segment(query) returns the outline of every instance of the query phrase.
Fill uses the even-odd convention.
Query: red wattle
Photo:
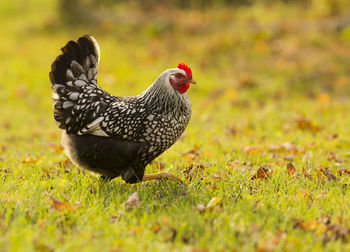
[[[188,89],[190,85],[188,84],[190,83],[185,83],[187,84],[180,85],[176,85],[175,87],[178,91],[178,92],[182,94],[186,92]]]

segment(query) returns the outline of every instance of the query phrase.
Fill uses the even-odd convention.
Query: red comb
[[[186,73],[188,78],[191,79],[192,79],[192,73],[191,68],[186,65],[187,64],[181,63],[179,65],[178,63],[178,68],[184,70]]]

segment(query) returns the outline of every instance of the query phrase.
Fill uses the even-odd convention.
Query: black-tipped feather
[[[96,77],[99,55],[97,55],[98,50],[95,46],[94,42],[90,36],[84,36],[79,38],[78,42],[70,41],[61,49],[62,54],[58,56],[51,66],[51,71],[49,75],[53,91],[54,107],[54,117],[60,128],[65,129],[67,133],[82,134],[94,128],[98,127],[99,116],[104,110],[109,102],[114,98],[97,86]],[[94,122],[97,122],[95,126]]]

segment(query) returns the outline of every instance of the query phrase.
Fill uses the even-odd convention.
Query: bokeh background
[[[68,0],[46,1],[41,0],[25,1],[2,0],[0,7],[1,38],[0,43],[0,108],[1,142],[3,150],[13,147],[19,153],[34,149],[39,152],[44,149],[32,147],[58,142],[59,136],[52,117],[52,104],[48,74],[52,62],[59,53],[59,49],[69,40],[75,39],[84,34],[92,34],[100,44],[102,54],[98,82],[105,89],[115,95],[135,95],[145,90],[163,70],[184,62],[192,67],[194,77],[199,84],[188,90],[193,102],[194,113],[190,131],[196,142],[203,134],[209,138],[200,144],[209,146],[213,138],[223,138],[230,147],[232,138],[239,135],[241,140],[252,131],[261,131],[263,137],[282,139],[294,125],[314,129],[307,117],[313,117],[319,125],[331,112],[318,116],[318,112],[334,101],[338,110],[345,110],[348,105],[350,74],[350,3],[345,0],[311,0],[305,1],[241,0],[223,1],[198,0],[188,1],[176,0],[164,2],[152,0],[127,1],[111,0]],[[326,127],[333,127],[328,123],[323,123]],[[332,132],[331,128],[325,134]]]

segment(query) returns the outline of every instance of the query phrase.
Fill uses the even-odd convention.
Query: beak
[[[192,84],[196,84],[196,81],[195,80],[191,78],[192,79],[188,79],[188,82]]]

